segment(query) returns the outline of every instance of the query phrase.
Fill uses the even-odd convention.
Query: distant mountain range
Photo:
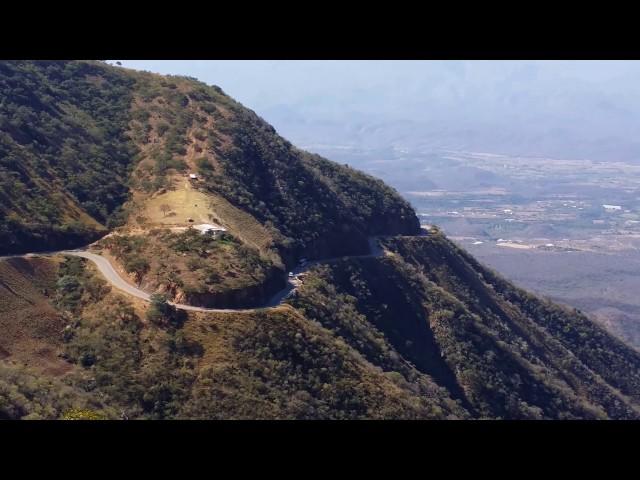
[[[519,155],[634,161],[640,160],[640,143],[636,137],[640,121],[640,92],[636,80],[640,72],[640,62],[547,62],[415,61],[411,62],[353,62],[352,66],[341,62],[319,65],[305,64],[280,67],[312,72],[304,86],[310,94],[305,96],[299,87],[279,101],[275,98],[255,98],[255,108],[285,136],[298,144],[347,145],[362,149],[375,149],[392,146],[420,150],[445,148]],[[321,79],[333,75],[343,80],[341,84],[323,88],[322,83],[312,78],[312,73]]]

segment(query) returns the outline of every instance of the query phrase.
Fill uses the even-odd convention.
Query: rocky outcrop
[[[286,281],[283,272],[280,270],[274,269],[265,282],[235,289],[229,289],[218,292],[181,292],[175,299],[176,302],[183,303],[190,305],[208,308],[227,308],[231,309],[250,308],[263,306],[278,292],[286,287]]]

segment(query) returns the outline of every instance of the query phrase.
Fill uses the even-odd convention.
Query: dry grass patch
[[[145,203],[142,215],[147,219],[146,223],[148,227],[167,226],[180,226],[189,225],[195,223],[211,223],[214,212],[210,206],[210,197],[192,187],[187,180],[179,178],[175,180],[181,184],[174,190],[171,190],[148,199]],[[189,222],[190,218],[194,222]]]
[[[0,260],[0,345],[0,351],[6,362],[31,367],[50,375],[62,375],[71,370],[72,366],[57,356],[62,350],[62,331],[66,324],[65,320],[49,301],[55,296],[56,277],[59,260],[50,258],[36,257]]]

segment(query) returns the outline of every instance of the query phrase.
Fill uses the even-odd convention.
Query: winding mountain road
[[[107,281],[116,288],[132,296],[149,302],[151,295],[126,281],[115,269],[108,259],[98,254],[90,252],[84,249],[76,249],[51,252],[43,252],[20,255],[12,255],[0,258],[25,257],[35,255],[49,256],[58,254],[75,256],[87,259],[93,262]],[[296,287],[293,278],[287,277],[287,286],[275,294],[264,306],[251,308],[237,309],[230,309],[208,308],[170,302],[167,302],[179,309],[200,312],[253,312],[260,309],[277,307],[286,299]],[[294,276],[304,273],[310,268],[318,264],[335,262],[345,258],[361,258],[380,257],[384,255],[384,251],[379,242],[379,237],[370,237],[369,242],[370,253],[356,256],[344,256],[317,260],[309,262],[302,266],[298,266],[292,270]],[[424,229],[422,235],[427,234]]]
[[[149,302],[152,295],[132,285],[120,276],[108,259],[98,254],[82,250],[70,250],[58,252],[60,254],[81,257],[92,261],[107,281],[120,290],[132,296]],[[208,308],[176,303],[172,302],[167,302],[179,309],[191,311],[206,312],[250,312],[265,307],[261,307],[242,309],[230,309]],[[275,305],[268,304],[267,307],[275,306],[281,302],[295,286],[292,284],[291,279],[288,279],[287,286],[283,291],[287,291]],[[281,295],[282,292],[278,292],[276,296]]]
[[[66,255],[81,257],[92,261],[107,281],[120,290],[130,295],[148,302],[152,295],[128,283],[115,269],[108,259],[98,254],[83,250],[68,250],[55,253]],[[281,304],[291,293],[296,287],[292,278],[287,277],[287,286],[275,294],[264,306],[244,309],[226,309],[201,307],[171,302],[167,302],[179,309],[191,311],[206,312],[251,312],[263,308],[272,308]],[[380,245],[377,237],[373,237],[369,239],[370,253],[362,255],[345,257],[337,257],[313,261],[297,267],[292,270],[293,276],[303,273],[313,266],[322,263],[328,263],[337,261],[343,258],[355,258],[378,257],[382,256],[384,252]]]

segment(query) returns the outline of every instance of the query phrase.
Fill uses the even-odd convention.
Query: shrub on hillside
[[[187,317],[185,312],[168,303],[166,295],[156,294],[151,295],[150,304],[146,314],[148,320],[158,325],[175,327],[177,328],[181,327]]]

